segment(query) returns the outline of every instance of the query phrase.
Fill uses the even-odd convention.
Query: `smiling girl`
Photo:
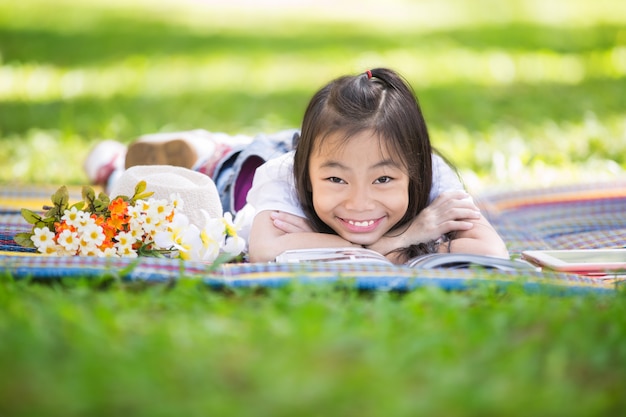
[[[481,214],[465,190],[454,170],[432,150],[425,121],[413,91],[397,73],[389,69],[379,68],[354,76],[345,76],[332,81],[313,96],[304,115],[302,129],[295,150],[264,164],[256,171],[252,188],[248,194],[248,201],[256,211],[249,239],[249,255],[252,262],[270,261],[283,251],[290,249],[353,246],[366,247],[377,251],[396,263],[401,263],[418,254],[428,252],[459,252],[508,257],[507,249],[498,234]]]

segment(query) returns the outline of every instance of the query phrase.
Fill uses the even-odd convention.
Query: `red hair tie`
[[[368,79],[368,80],[372,78],[372,74],[371,70],[367,70],[366,72]]]

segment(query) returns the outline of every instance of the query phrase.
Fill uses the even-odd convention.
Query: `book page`
[[[338,248],[325,248],[289,250],[284,252],[276,257],[275,262],[280,263],[315,262],[346,263],[378,263],[391,264],[391,262],[382,255],[374,251],[368,249],[355,247],[342,247]]]

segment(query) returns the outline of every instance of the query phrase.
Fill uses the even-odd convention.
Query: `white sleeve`
[[[438,197],[442,192],[452,190],[465,190],[465,189],[458,175],[453,168],[448,165],[442,157],[433,153],[432,157],[433,173],[433,178],[432,187],[429,198],[429,203]]]
[[[247,195],[247,201],[254,209],[256,213],[267,210],[277,210],[282,211],[302,217],[305,217],[304,213],[297,197],[293,175],[293,162],[294,152],[292,151],[277,158],[271,159],[259,167],[255,173],[252,186]]]

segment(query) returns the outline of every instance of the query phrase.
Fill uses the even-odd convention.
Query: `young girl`
[[[248,201],[256,210],[249,238],[249,255],[252,262],[271,261],[284,250],[323,247],[360,246],[376,250],[397,264],[423,252],[463,252],[508,257],[507,249],[498,234],[479,212],[455,173],[431,147],[426,125],[414,93],[405,81],[392,70],[379,68],[354,76],[345,76],[332,81],[313,96],[304,115],[301,132],[294,151],[269,161],[256,170],[252,187],[248,194]]]

